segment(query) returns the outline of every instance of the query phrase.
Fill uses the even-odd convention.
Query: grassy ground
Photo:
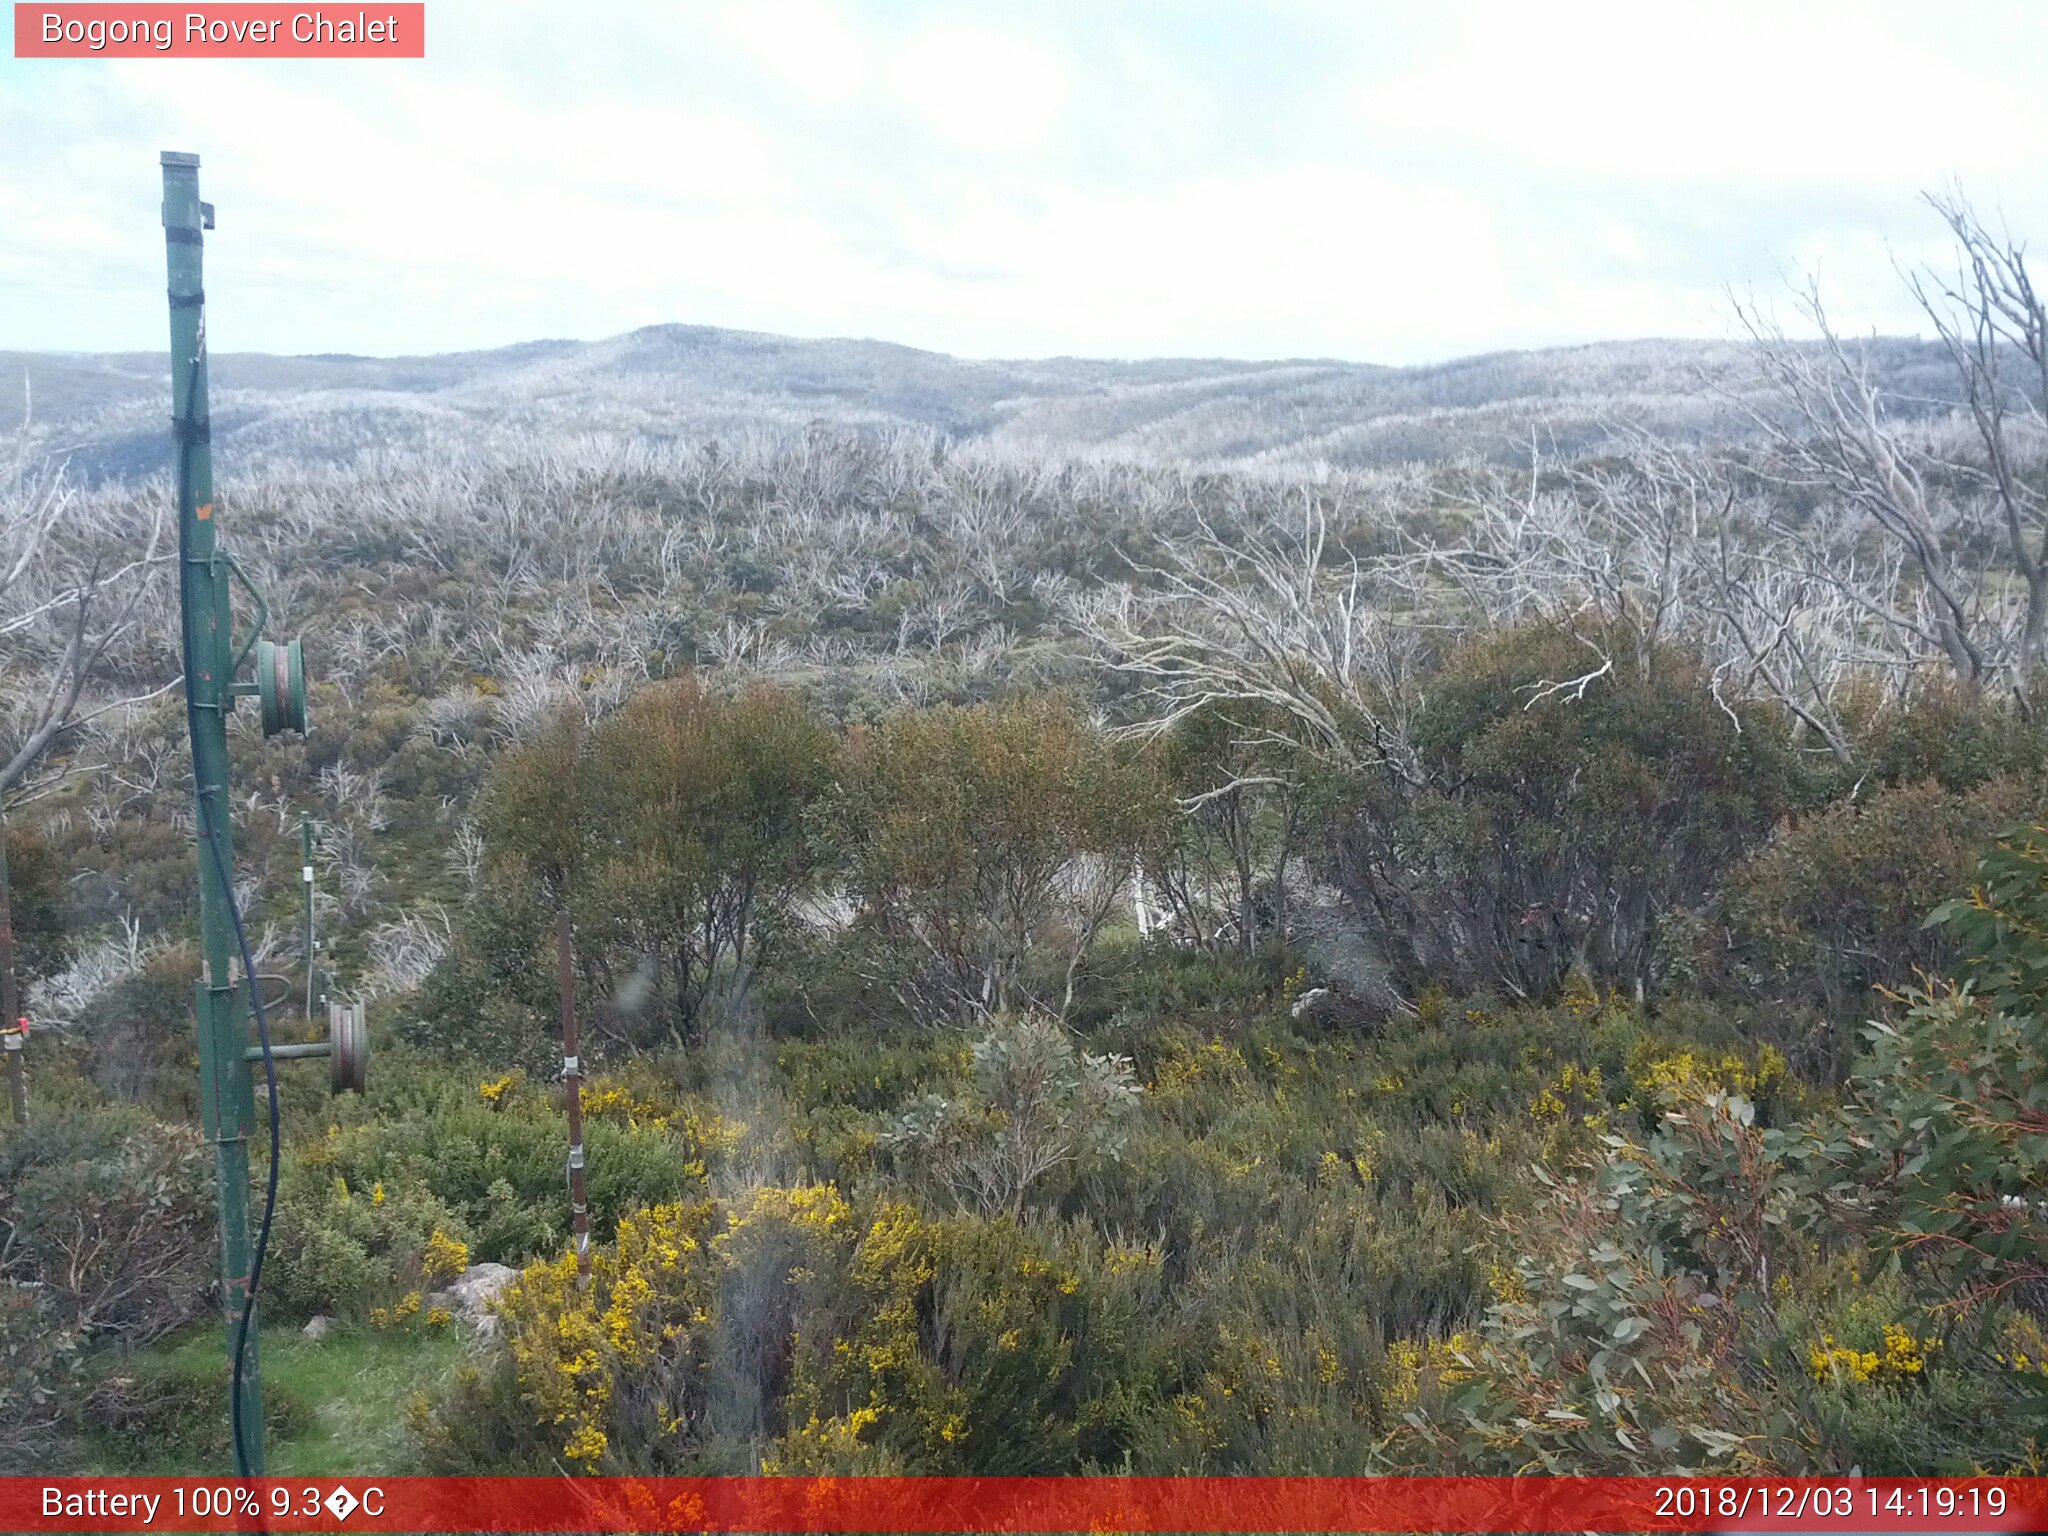
[[[466,1351],[463,1337],[454,1331],[339,1332],[318,1343],[307,1342],[294,1327],[262,1329],[261,1354],[267,1427],[266,1471],[289,1476],[397,1475],[412,1470],[405,1409],[412,1396],[441,1382],[453,1372]],[[226,1470],[229,1460],[225,1350],[220,1329],[209,1324],[135,1355],[116,1372],[125,1384],[120,1401],[92,1437],[90,1471],[106,1474],[171,1475]]]

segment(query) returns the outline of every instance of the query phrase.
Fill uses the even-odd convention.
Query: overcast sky
[[[2048,4],[1595,4],[1133,3],[842,3],[820,0],[429,0],[426,61],[0,60],[0,349],[158,349],[165,335],[157,150],[196,150],[220,226],[208,242],[209,331],[219,350],[430,352],[687,322],[808,335],[874,336],[971,356],[1331,356],[1388,363],[1622,336],[1726,334],[1729,284],[1780,292],[1789,274],[1817,268],[1838,320],[1853,329],[1916,330],[1892,263],[1939,256],[1939,230],[1916,193],[1955,177],[1981,206],[2048,240]]]

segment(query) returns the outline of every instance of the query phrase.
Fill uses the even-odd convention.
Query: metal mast
[[[227,717],[239,695],[256,695],[264,735],[306,730],[306,687],[300,643],[276,644],[261,637],[270,614],[261,594],[218,539],[210,443],[203,275],[203,232],[214,227],[213,208],[198,197],[198,156],[166,151],[161,158],[169,301],[183,669],[195,788],[202,972],[196,990],[203,1128],[215,1147],[221,1254],[221,1299],[228,1332],[232,1440],[238,1476],[263,1473],[263,1435],[255,1296],[277,1181],[276,1062],[329,1055],[332,1091],[361,1091],[369,1052],[360,1006],[331,1021],[328,1041],[273,1045],[232,886],[233,860]],[[250,1238],[250,1137],[257,1124],[251,1065],[261,1066],[270,1082],[268,1129],[273,1147],[262,1232],[253,1250]],[[230,583],[241,586],[256,610],[249,633],[237,643],[232,630]],[[238,953],[251,996],[241,998],[230,967]],[[237,684],[234,675],[253,653],[255,681]],[[252,1009],[260,1043],[251,1044],[248,1025]]]
[[[231,977],[232,843],[226,722],[233,700],[228,567],[217,546],[209,424],[203,278],[203,230],[213,225],[212,207],[199,199],[197,155],[164,151],[161,157],[171,339],[173,437],[176,449],[183,653],[195,782],[202,967],[196,998],[204,1132],[215,1146],[221,1246],[222,1303],[228,1326],[231,1370],[239,1321],[249,1301],[250,1134],[255,1122],[253,1081],[244,1059],[248,1043],[244,1010]],[[260,1372],[254,1326],[243,1343],[239,1423],[233,1426],[237,1475],[259,1475],[263,1465]]]

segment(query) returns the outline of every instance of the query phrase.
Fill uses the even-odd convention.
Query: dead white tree
[[[2048,414],[2048,314],[2027,270],[2024,247],[2006,233],[1993,234],[1957,190],[1927,197],[1958,245],[1956,271],[1945,275],[1928,268],[1908,280],[1957,369],[1981,456],[1949,461],[1994,507],[2003,549],[2025,588],[2021,614],[2005,660],[2011,684],[2026,704],[2028,676],[2041,662],[2048,621]]]
[[[1470,512],[1465,538],[1456,545],[1424,547],[1409,557],[1462,599],[1464,614],[1476,625],[1547,619],[1577,631],[1594,663],[1580,676],[1547,680],[1529,691],[1528,704],[1564,692],[1577,696],[1611,668],[1610,643],[1626,642],[1641,672],[1658,645],[1673,641],[1697,648],[1709,662],[1715,696],[1740,727],[1729,698],[1762,696],[1775,700],[1844,764],[1852,755],[1841,703],[1851,681],[1880,675],[1896,687],[1926,658],[1930,621],[1903,579],[1897,545],[1868,549],[1852,519],[1824,511],[1791,526],[1777,497],[1762,495],[1726,456],[1674,444],[1619,423],[1608,428],[1610,451],[1593,461],[1545,462],[1533,448],[1528,478],[1519,485],[1497,473],[1480,477],[1461,500]]]
[[[1608,450],[1595,460],[1573,460],[1552,451],[1547,460],[1540,437],[1532,433],[1527,473],[1485,468],[1450,498],[1467,512],[1461,539],[1448,543],[1420,538],[1397,524],[1405,564],[1425,573],[1462,620],[1477,626],[1590,619],[1587,629],[1631,634],[1639,671],[1660,641],[1698,629],[1700,549],[1724,510],[1721,480],[1712,461],[1625,423],[1607,423]]]
[[[1158,558],[1132,561],[1134,579],[1069,597],[1068,619],[1095,644],[1109,666],[1131,678],[1153,706],[1148,727],[1159,731],[1211,706],[1246,706],[1245,740],[1295,747],[1345,766],[1387,765],[1406,777],[1412,770],[1407,744],[1407,712],[1414,699],[1409,677],[1422,610],[1402,571],[1330,554],[1328,508],[1311,490],[1301,488],[1298,520],[1260,524],[1244,519],[1240,538],[1225,537],[1202,512],[1195,512],[1193,537],[1165,540]]]
[[[1797,342],[1752,304],[1736,303],[1760,369],[1778,393],[1778,407],[1750,410],[1770,452],[1765,472],[1849,515],[1849,522],[1871,528],[1901,555],[1900,580],[1889,593],[1862,586],[1840,589],[1844,600],[1868,609],[1869,620],[1907,653],[1935,652],[1965,685],[1998,684],[2023,692],[2025,681],[2018,651],[2007,640],[2007,601],[1965,552],[1976,547],[1987,505],[1936,447],[1933,431],[1902,416],[1876,377],[1867,349],[1851,345],[1834,331],[1816,286],[1807,285],[1797,305],[1820,342]],[[1842,544],[1855,545],[1860,528],[1826,528],[1821,533],[1785,531],[1791,561],[1822,583]],[[2006,557],[2035,557],[2009,542]]]
[[[176,677],[151,687],[122,686],[108,676],[110,659],[136,660],[128,651],[160,567],[164,517],[159,498],[149,498],[146,512],[131,498],[116,501],[75,496],[61,465],[30,462],[26,437],[0,478],[0,701],[0,799],[20,800],[49,788],[66,774],[53,749],[65,735],[175,686]]]

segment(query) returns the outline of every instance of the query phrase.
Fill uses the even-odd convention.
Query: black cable
[[[240,1408],[248,1334],[255,1308],[272,1227],[278,1193],[281,1156],[281,1129],[277,1079],[271,1040],[242,916],[219,850],[208,836],[235,935],[261,1046],[266,1079],[269,1158],[262,1216],[252,1255],[243,1309],[237,1324],[231,1371],[231,1410],[236,1458],[241,1475],[253,1475],[242,1436]]]
[[[178,444],[178,492],[180,499],[179,570],[181,627],[181,657],[184,670],[187,720],[195,767],[195,800],[200,840],[208,848],[233,929],[258,1031],[266,1077],[270,1155],[263,1211],[232,1346],[230,1395],[231,1431],[236,1475],[253,1475],[243,1435],[241,1409],[248,1332],[255,1307],[275,1212],[281,1156],[281,1122],[272,1042],[242,918],[227,865],[215,836],[208,806],[208,788],[197,783],[198,713],[192,689],[193,659],[189,624],[185,624],[185,568],[190,558],[189,519],[184,516],[184,499],[189,492],[190,453],[197,426],[190,414],[195,393],[200,359],[195,355],[188,376],[187,415],[174,423]],[[224,690],[233,680],[223,679]]]

